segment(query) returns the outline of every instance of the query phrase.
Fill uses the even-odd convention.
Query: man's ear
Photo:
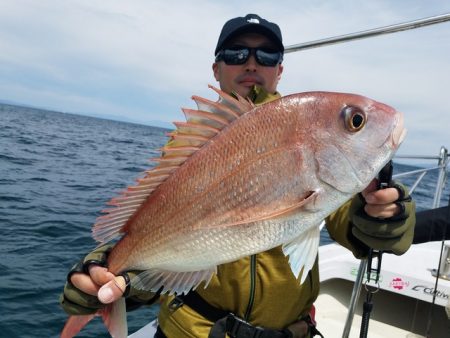
[[[278,70],[278,75],[277,77],[279,82],[281,78],[281,74],[282,75],[284,69],[283,64],[279,64],[278,67],[279,67]]]
[[[217,62],[215,62],[212,64],[212,68],[214,76],[217,82],[218,81],[219,81],[220,76],[219,75],[219,66]]]

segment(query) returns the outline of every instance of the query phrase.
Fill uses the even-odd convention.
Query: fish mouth
[[[407,133],[407,131],[404,127],[404,120],[403,113],[399,112],[398,111],[398,115],[397,122],[393,130],[391,138],[392,144],[395,148],[398,148],[405,138]]]

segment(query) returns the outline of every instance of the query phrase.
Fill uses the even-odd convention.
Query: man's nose
[[[246,63],[245,62],[246,71],[251,72],[255,72],[257,68],[258,65],[255,57],[252,52],[252,54],[249,57]]]

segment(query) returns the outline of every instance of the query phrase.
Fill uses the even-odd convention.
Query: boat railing
[[[285,46],[285,53],[290,53],[308,49],[316,48],[339,43],[368,38],[380,35],[388,34],[423,27],[448,21],[450,21],[450,13],[443,14],[434,16],[416,20],[408,22],[391,25],[373,29],[337,36],[293,45]]]
[[[401,159],[411,159],[434,160],[438,160],[438,164],[434,167],[415,170],[397,174],[392,177],[396,178],[400,178],[413,175],[420,173],[419,177],[418,177],[414,183],[409,189],[410,193],[413,193],[418,184],[419,184],[427,172],[437,170],[439,171],[433,202],[432,208],[437,208],[439,206],[447,177],[447,168],[449,161],[449,156],[448,151],[445,147],[441,147],[439,156],[396,156],[396,158]]]
[[[387,34],[413,29],[450,21],[450,13],[443,14],[416,20],[353,33],[292,45],[285,47],[285,53],[288,53],[335,44]],[[449,160],[447,148],[442,147],[439,155],[434,157],[426,156],[397,156],[398,159],[438,160],[437,166],[430,168],[420,169],[394,175],[396,179],[411,175],[419,174],[419,176],[410,188],[410,193],[414,192],[415,189],[429,171],[435,170],[439,171],[433,202],[432,208],[436,208],[439,206],[447,175],[446,170]],[[349,334],[355,310],[355,305],[358,299],[363,281],[363,277],[367,266],[367,260],[362,260],[359,269],[351,299],[346,323],[342,337],[347,338]]]
[[[426,168],[412,170],[393,175],[394,180],[414,175],[418,175],[417,179],[414,182],[409,189],[410,193],[412,194],[418,185],[423,179],[428,172],[438,170],[438,175],[436,183],[436,187],[431,208],[439,208],[443,190],[444,192],[447,176],[447,168],[450,160],[447,148],[441,147],[440,152],[438,156],[397,156],[393,159],[428,160],[437,160],[438,162],[437,166]],[[364,280],[364,276],[367,268],[367,259],[362,259],[358,271],[357,277],[356,277],[352,293],[348,310],[347,317],[342,336],[343,338],[347,338],[349,336],[356,308]]]

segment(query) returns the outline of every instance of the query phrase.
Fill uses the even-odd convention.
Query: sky
[[[157,0],[79,0],[75,1],[45,0],[0,0],[0,102],[20,104],[59,111],[168,127],[172,127],[171,122],[185,120],[180,107],[195,108],[191,95],[215,99],[215,94],[207,88],[208,84],[217,85],[212,73],[213,52],[222,26],[228,19],[254,12],[282,27],[284,46],[391,25],[450,12],[450,2],[430,0],[390,0],[364,1],[358,0],[272,1],[255,1]],[[398,154],[437,155],[441,146],[450,147],[450,21],[427,27],[293,53],[285,54],[283,76],[278,88],[283,95],[314,90],[357,93],[388,104],[403,112],[408,134]]]

